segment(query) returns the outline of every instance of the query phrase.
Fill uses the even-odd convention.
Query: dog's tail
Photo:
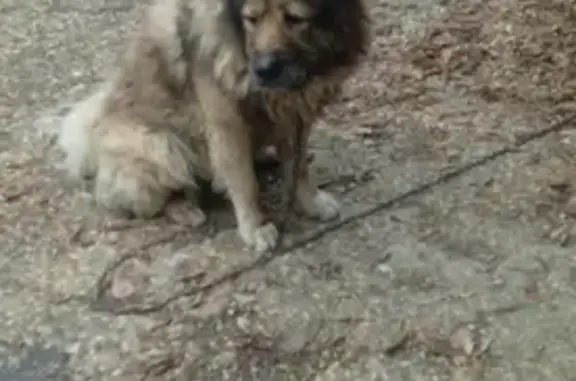
[[[105,85],[100,87],[97,91],[75,104],[64,117],[61,124],[58,140],[58,144],[64,152],[66,156],[64,164],[71,176],[78,178],[91,178],[96,174],[97,168],[97,141],[95,140],[94,127],[102,116],[105,100],[109,92],[109,87]]]

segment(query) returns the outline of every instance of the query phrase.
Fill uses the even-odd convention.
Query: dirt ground
[[[230,209],[225,205],[214,205],[208,225],[197,231],[164,217],[151,221],[118,220],[92,206],[89,195],[70,182],[58,167],[59,152],[53,146],[59,115],[103,78],[132,32],[142,6],[135,1],[0,0],[0,341],[0,381],[95,380],[381,381],[468,380],[568,381],[576,379],[576,250],[574,244],[576,209],[576,135],[568,107],[554,108],[541,97],[519,96],[534,79],[523,72],[498,70],[498,57],[485,53],[511,41],[509,36],[494,44],[484,39],[490,32],[479,15],[489,14],[491,2],[472,0],[369,0],[375,36],[371,57],[350,83],[344,100],[333,108],[314,135],[314,172],[323,186],[340,195],[344,205],[343,221],[326,225],[300,220],[291,221],[289,245],[283,254],[266,258],[241,248]],[[497,27],[504,32],[515,30],[504,21]],[[514,87],[505,78],[520,78]]]

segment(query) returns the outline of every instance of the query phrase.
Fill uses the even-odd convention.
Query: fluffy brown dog
[[[76,177],[93,179],[95,200],[109,209],[124,211],[141,218],[151,217],[163,211],[173,191],[185,190],[192,196],[199,178],[211,181],[215,187],[226,191],[233,205],[240,235],[247,244],[261,251],[275,247],[278,235],[276,227],[267,221],[261,210],[253,161],[255,152],[265,146],[277,145],[281,163],[289,164],[295,127],[302,128],[307,142],[311,127],[326,105],[334,100],[342,83],[350,74],[367,48],[368,38],[365,10],[361,0],[157,0],[149,7],[141,29],[118,71],[100,90],[75,106],[63,123],[59,144],[67,154],[67,167]],[[338,203],[331,195],[318,189],[308,177],[305,146],[297,178],[296,199],[299,209],[312,218],[330,219],[338,215]],[[192,212],[199,223],[206,217],[197,205]]]

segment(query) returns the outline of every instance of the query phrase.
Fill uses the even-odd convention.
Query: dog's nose
[[[252,65],[252,69],[255,75],[264,81],[272,81],[280,77],[285,66],[285,61],[280,55],[272,54],[258,55],[253,61]]]

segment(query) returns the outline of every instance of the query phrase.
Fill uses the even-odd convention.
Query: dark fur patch
[[[177,23],[177,34],[180,41],[182,56],[185,60],[191,60],[193,51],[191,44],[190,37],[190,23],[193,18],[193,11],[183,3],[180,6],[180,11],[178,12]]]
[[[225,0],[225,11],[224,15],[232,26],[235,34],[240,39],[240,43],[243,44],[245,43],[245,33],[241,13],[245,0]]]
[[[366,26],[368,22],[364,7],[361,0],[322,0],[320,9],[314,21],[314,26],[320,34],[333,38],[333,43],[329,46],[324,47],[318,54],[319,58],[314,64],[315,68],[315,74],[323,74],[336,66],[340,67],[354,65],[366,51],[368,39]]]

